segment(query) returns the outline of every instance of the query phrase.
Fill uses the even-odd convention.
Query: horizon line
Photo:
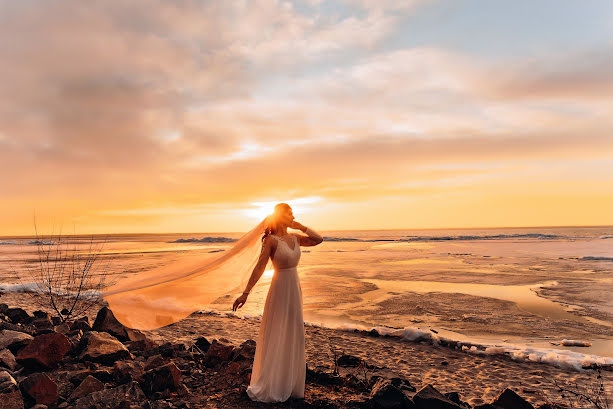
[[[534,229],[538,228],[542,229],[547,228],[605,228],[609,227],[613,228],[613,225],[543,225],[539,226],[514,226],[474,227],[454,227],[420,228],[395,228],[391,229],[387,228],[381,229],[340,229],[318,230],[322,232],[344,232],[367,231],[396,231],[419,230],[468,230],[491,229]],[[222,234],[227,233],[232,234],[245,233],[249,230],[243,231],[193,232],[141,232],[119,233],[115,232],[101,233],[60,234],[42,234],[37,236],[40,237],[57,236],[64,237],[93,236],[112,235],[116,236],[127,235],[151,235],[174,234]],[[32,235],[0,235],[0,238],[26,238],[37,237],[36,234]]]

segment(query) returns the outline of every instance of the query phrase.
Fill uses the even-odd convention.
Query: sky
[[[281,1],[109,0],[105,2],[0,0],[0,235],[33,235],[35,223],[43,232],[58,228],[75,233],[233,232],[248,231],[280,201],[292,205],[297,220],[317,230],[613,225],[613,2],[553,0],[330,0]]]

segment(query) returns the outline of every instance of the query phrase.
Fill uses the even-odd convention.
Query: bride
[[[274,273],[266,299],[257,341],[250,383],[246,392],[252,400],[263,402],[285,402],[289,397],[304,398],[306,370],[304,325],[303,316],[302,293],[297,270],[297,265],[301,255],[300,246],[316,246],[324,240],[318,233],[295,221],[291,207],[285,203],[278,203],[275,208],[262,238],[262,251],[243,294],[234,301],[233,308],[234,312],[246,303],[248,295],[263,273],[270,257],[274,268]],[[308,236],[287,232],[288,228],[300,230]]]

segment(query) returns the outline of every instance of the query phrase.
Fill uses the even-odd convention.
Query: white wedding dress
[[[274,271],[264,308],[258,337],[250,383],[246,392],[252,400],[263,402],[284,402],[290,397],[304,398],[306,372],[305,339],[303,315],[302,293],[297,268],[301,253],[298,237],[292,234],[287,242],[275,235],[270,235],[277,240],[276,250],[272,259]],[[293,243],[293,248],[288,242]]]

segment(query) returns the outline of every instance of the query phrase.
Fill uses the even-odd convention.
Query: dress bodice
[[[272,260],[274,269],[276,270],[289,268],[297,266],[301,255],[300,245],[297,235],[291,234],[291,241],[293,242],[294,248],[292,249],[289,243],[274,234],[277,244]]]

